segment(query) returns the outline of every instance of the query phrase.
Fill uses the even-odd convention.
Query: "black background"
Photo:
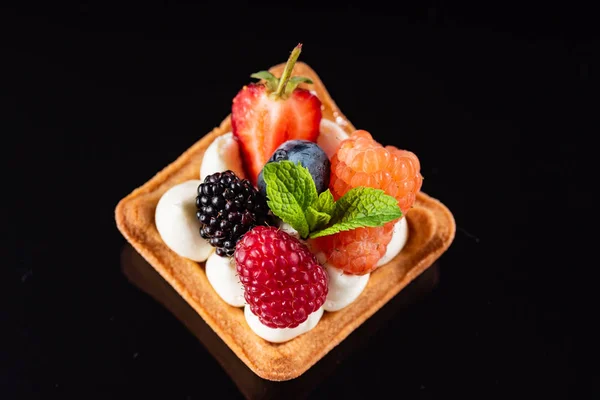
[[[596,152],[590,141],[598,132],[598,91],[594,89],[599,49],[593,12],[575,6],[490,8],[429,3],[390,10],[376,3],[332,6],[306,5],[300,8],[250,5],[146,2],[135,7],[94,2],[69,7],[49,5],[2,9],[0,16],[3,191],[3,241],[1,388],[1,398],[162,398],[166,399],[239,398],[238,388],[199,342],[171,313],[126,280],[118,261],[125,242],[115,227],[113,212],[118,201],[165,166],[229,114],[232,96],[250,79],[249,74],[284,61],[297,42],[305,43],[301,59],[315,69],[344,113],[357,127],[371,131],[380,142],[412,150],[421,160],[425,192],[443,201],[454,213],[458,228],[453,246],[440,258],[440,283],[425,299],[394,315],[378,333],[364,338],[365,346],[341,362],[335,372],[311,392],[314,398],[356,398],[387,393],[398,398],[592,398],[599,395],[596,336],[594,230]]]

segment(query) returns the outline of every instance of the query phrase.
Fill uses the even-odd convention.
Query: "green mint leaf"
[[[307,168],[289,161],[280,161],[266,164],[263,170],[263,175],[266,185],[267,199],[267,203],[272,212],[278,217],[298,231],[302,238],[306,238],[309,233],[309,226],[305,213],[308,207],[318,200],[318,196],[315,184]]]
[[[279,83],[279,79],[274,76],[271,72],[267,71],[260,71],[249,75],[253,78],[265,80],[267,87],[270,91],[274,91],[276,90]]]
[[[329,189],[327,189],[319,195],[317,200],[312,207],[316,210],[327,214],[331,216],[333,215],[335,208],[335,201],[333,196]]]
[[[383,190],[364,187],[357,187],[349,191],[335,203],[335,210],[332,217],[333,224],[324,229],[310,233],[310,238],[316,238],[362,227],[377,227],[401,217],[402,213],[395,198],[386,194]]]
[[[287,94],[291,94],[297,87],[300,83],[314,84],[312,80],[306,77],[296,76],[290,78],[285,89],[285,93]]]
[[[306,211],[305,216],[309,227],[309,231],[314,231],[318,230],[322,228],[328,224],[331,218],[331,216],[325,212],[319,211],[314,208],[309,206]]]

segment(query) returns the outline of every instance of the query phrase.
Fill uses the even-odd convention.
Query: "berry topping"
[[[331,161],[331,174],[330,189],[337,200],[353,188],[364,186],[379,189],[396,199],[401,210],[404,214],[413,206],[416,196],[422,185],[419,160],[412,152],[389,146],[384,147],[375,141],[367,131],[359,130],[343,141]],[[363,275],[370,272],[376,268],[378,260],[383,256],[392,237],[394,220],[382,226],[361,228],[341,232],[316,239],[316,246],[325,253],[329,263],[349,274]]]
[[[357,275],[363,275],[373,271],[376,267],[379,260],[385,255],[388,245],[392,239],[394,223],[392,222],[380,227],[357,228],[352,230],[339,232],[333,235],[325,236],[315,239],[316,248],[324,252],[327,262],[335,267],[343,270],[346,274]]]
[[[336,201],[328,188],[319,195],[309,170],[300,164],[295,164],[288,160],[269,162],[264,169],[264,176],[268,198],[267,203],[272,213],[293,228],[302,239],[319,237],[367,226],[372,227],[381,226],[402,216],[402,212],[398,206],[396,199],[386,194],[382,190],[364,187],[353,188]]]
[[[239,277],[245,292],[245,299],[254,315],[258,316],[263,325],[273,328],[294,328],[306,320],[311,313],[316,311],[324,304],[328,291],[328,280],[326,272],[309,250],[306,245],[284,232],[274,227],[257,226],[243,236],[236,246],[235,257]]]
[[[392,146],[384,147],[373,139],[367,131],[359,130],[342,142],[338,150],[331,160],[331,175],[330,188],[335,198],[341,197],[349,190],[356,187],[363,186],[384,190],[387,194],[397,199],[400,208],[404,214],[411,208],[414,203],[416,196],[422,185],[422,177],[420,173],[420,164],[416,155],[409,151],[398,149]]]
[[[290,161],[296,164],[299,163],[307,168],[316,186],[317,192],[321,193],[328,189],[330,178],[330,162],[325,152],[315,143],[305,140],[291,140],[285,142],[277,148],[269,160],[268,163],[286,160]],[[263,170],[259,176],[257,185],[261,193],[266,197],[266,185],[263,175]]]
[[[239,179],[232,171],[216,172],[206,177],[198,187],[196,201],[197,211],[196,215],[201,224],[200,235],[216,248],[216,254],[220,256],[232,256],[236,245],[241,236],[257,225],[265,224],[268,219],[268,209],[265,199],[252,185],[247,179]]]
[[[252,83],[242,88],[233,100],[231,121],[233,134],[239,142],[247,175],[252,183],[256,184],[259,173],[274,151],[284,142],[291,139],[303,139],[316,142],[319,132],[319,128],[322,115],[320,100],[306,89],[296,87],[301,83],[312,83],[309,79],[297,76],[291,77],[293,67],[301,51],[300,43],[291,54],[281,77],[277,78],[267,71],[261,71],[250,76],[263,79],[264,83]]]

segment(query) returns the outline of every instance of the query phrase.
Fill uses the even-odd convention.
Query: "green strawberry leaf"
[[[292,93],[297,87],[300,83],[314,84],[312,80],[306,77],[296,76],[292,76],[289,80],[285,89],[285,93],[288,95]]]
[[[249,75],[253,78],[265,80],[267,87],[269,91],[274,91],[276,90],[279,83],[279,79],[272,74],[271,72],[267,71],[260,71]]]

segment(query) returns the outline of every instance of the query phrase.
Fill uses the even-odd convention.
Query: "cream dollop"
[[[317,145],[322,148],[330,160],[334,154],[342,141],[349,137],[345,130],[337,123],[324,118],[322,118],[320,124],[320,133],[317,139]]]
[[[321,251],[315,255],[319,261],[327,271],[329,279],[328,284],[328,294],[324,306],[325,311],[331,312],[340,310],[355,301],[364,290],[369,280],[370,274],[358,275],[345,274],[341,269],[336,268],[327,262],[325,255]],[[408,226],[404,217],[394,225],[392,237],[384,255],[377,263],[378,267],[386,264],[394,258],[402,249],[406,243],[408,236]]]
[[[393,234],[390,242],[387,247],[386,252],[382,258],[378,261],[377,266],[378,267],[385,265],[398,255],[407,242],[408,236],[408,226],[405,216],[395,223],[393,230]]]
[[[292,226],[287,223],[283,222],[279,222],[279,229],[284,232],[293,237],[301,241],[300,235],[298,231],[293,228]]]
[[[346,274],[341,270],[325,262],[324,267],[328,275],[328,294],[324,306],[325,311],[333,312],[340,310],[353,302],[362,293],[368,282],[370,274],[358,275],[354,275]]]
[[[246,305],[244,309],[245,318],[250,328],[254,332],[260,337],[272,343],[280,343],[288,341],[300,335],[309,331],[315,327],[323,315],[323,307],[322,307],[308,315],[308,319],[294,328],[271,328],[263,324],[256,315],[253,314],[249,305]]]
[[[158,231],[162,239],[168,247],[180,256],[199,262],[206,260],[213,248],[208,242],[199,235],[200,223],[196,217],[196,212],[195,199],[197,195],[197,188],[201,182],[200,180],[190,180],[174,186],[169,189],[161,196],[156,207],[155,214],[155,223]]]
[[[244,293],[244,289],[238,278],[236,268],[234,257],[222,257],[213,252],[208,258],[206,262],[205,269],[206,275],[213,288],[224,301],[230,305],[236,307],[243,307],[245,304]]]
[[[233,171],[238,177],[243,178],[245,177],[238,143],[231,132],[229,132],[218,137],[209,145],[204,154],[200,168],[200,179],[203,180],[206,176],[211,175],[217,172],[223,172],[227,170]]]

